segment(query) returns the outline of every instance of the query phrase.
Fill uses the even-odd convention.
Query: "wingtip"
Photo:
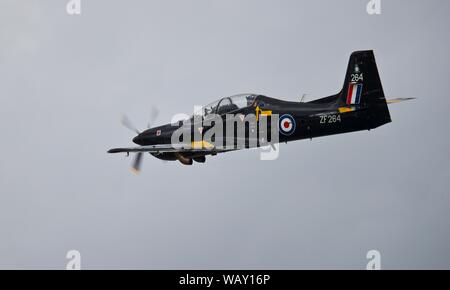
[[[124,150],[120,148],[114,148],[109,150],[108,149],[107,153],[119,153],[124,152]]]

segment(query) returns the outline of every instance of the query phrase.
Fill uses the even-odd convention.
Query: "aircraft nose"
[[[138,136],[134,137],[132,141],[136,144],[140,145],[144,145],[142,144],[143,142],[143,138],[144,140],[143,135],[142,137],[140,133],[139,135],[136,135]]]

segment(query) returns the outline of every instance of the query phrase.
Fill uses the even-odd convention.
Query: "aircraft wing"
[[[163,144],[161,145],[153,145],[133,147],[121,148],[115,148],[108,150],[108,153],[129,153],[138,152],[161,153],[177,153],[175,152],[182,153],[216,153],[220,152],[231,151],[235,149],[219,149],[212,146],[182,146],[180,145],[174,146],[170,144]]]

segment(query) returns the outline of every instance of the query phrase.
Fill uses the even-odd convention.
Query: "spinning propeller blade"
[[[138,134],[140,134],[140,131],[137,129],[126,115],[123,115],[121,119],[121,124],[127,128]]]

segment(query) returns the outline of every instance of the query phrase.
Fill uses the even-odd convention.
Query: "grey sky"
[[[367,250],[378,249],[382,254],[382,268],[450,268],[450,184],[449,92],[450,44],[448,36],[450,1],[382,1],[382,15],[369,16],[364,9],[368,1],[183,0],[140,1],[82,0],[82,15],[67,16],[63,0],[0,0],[0,130],[1,134],[0,181],[0,268],[65,268],[67,251],[75,248],[82,253],[82,268],[143,268],[147,269],[236,268],[242,269],[365,268]],[[219,97],[242,92],[254,92],[296,101],[304,92],[315,98],[335,93],[341,88],[350,52],[361,49],[374,49],[385,92],[388,97],[418,97],[416,101],[390,106],[392,123],[375,130],[297,142],[281,145],[280,159],[273,161],[260,161],[258,151],[241,151],[209,158],[206,164],[187,167],[175,162],[167,164],[145,155],[142,175],[134,176],[128,169],[132,158],[105,154],[110,147],[131,145],[133,134],[119,124],[120,114],[127,113],[139,128],[145,128],[152,103],[160,109],[159,124],[168,122],[174,113],[190,113],[195,105],[207,103]]]

